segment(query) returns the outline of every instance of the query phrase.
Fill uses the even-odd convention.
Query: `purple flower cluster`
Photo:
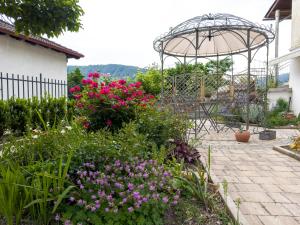
[[[171,184],[172,176],[170,172],[166,170],[154,160],[142,160],[135,158],[132,162],[116,160],[115,162],[105,165],[103,171],[98,171],[93,163],[86,163],[77,171],[75,181],[80,191],[72,194],[68,201],[68,204],[76,206],[88,211],[106,213],[104,212],[116,213],[121,210],[130,213],[140,209],[147,204],[154,206],[166,207],[170,204],[176,204],[180,196],[180,191],[173,188]]]

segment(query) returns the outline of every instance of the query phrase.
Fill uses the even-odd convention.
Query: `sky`
[[[98,0],[80,0],[80,4],[85,12],[85,15],[81,18],[83,27],[79,32],[75,33],[67,32],[53,40],[63,45],[79,52],[86,56],[79,60],[70,59],[68,65],[117,64],[132,65],[142,67],[146,67],[152,64],[159,62],[159,55],[153,48],[153,40],[160,35],[169,31],[170,27],[174,27],[180,23],[193,17],[209,13],[228,13],[245,18],[253,22],[270,25],[275,22],[271,22],[261,21],[274,0],[110,0],[106,1]],[[284,21],[280,23],[280,40],[279,53],[280,55],[288,52],[290,45],[290,21]],[[270,58],[274,58],[274,42],[270,48]],[[265,54],[261,53],[256,57],[260,60],[265,60]]]

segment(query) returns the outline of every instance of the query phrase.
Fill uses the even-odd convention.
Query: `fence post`
[[[6,87],[7,91],[7,101],[9,98],[9,76],[7,72],[6,76],[7,80],[7,89]]]
[[[40,73],[40,98],[41,100],[43,96],[42,89],[42,73]]]
[[[68,97],[66,93],[66,85],[67,87],[66,82],[64,79],[64,87],[63,85],[64,91],[64,97]]]
[[[56,87],[57,89],[56,85],[57,87],[56,79],[54,80],[55,86],[54,85],[55,91],[55,99],[57,97],[56,94]]]
[[[58,80],[58,96],[57,96],[59,99],[60,95],[60,80]]]

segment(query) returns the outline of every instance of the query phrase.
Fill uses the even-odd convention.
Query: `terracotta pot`
[[[296,118],[296,116],[292,113],[286,113],[284,116],[287,120],[291,120]]]
[[[244,131],[242,131],[238,130],[240,131],[235,132],[235,137],[238,142],[248,142],[250,138],[250,132],[248,130]]]

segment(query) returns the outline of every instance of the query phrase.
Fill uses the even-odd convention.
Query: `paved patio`
[[[240,143],[236,142],[232,131],[223,132],[218,134],[213,132],[205,136],[199,148],[203,162],[207,161],[208,146],[211,146],[212,159],[211,172],[214,182],[221,184],[225,179],[228,183],[228,198],[234,200],[241,199],[240,212],[240,216],[242,224],[261,225],[289,225],[300,224],[300,162],[290,157],[271,149],[275,145],[285,145],[289,143],[291,137],[300,133],[296,130],[277,130],[277,139],[272,141],[264,141],[258,140],[258,135],[252,135],[249,143]]]

